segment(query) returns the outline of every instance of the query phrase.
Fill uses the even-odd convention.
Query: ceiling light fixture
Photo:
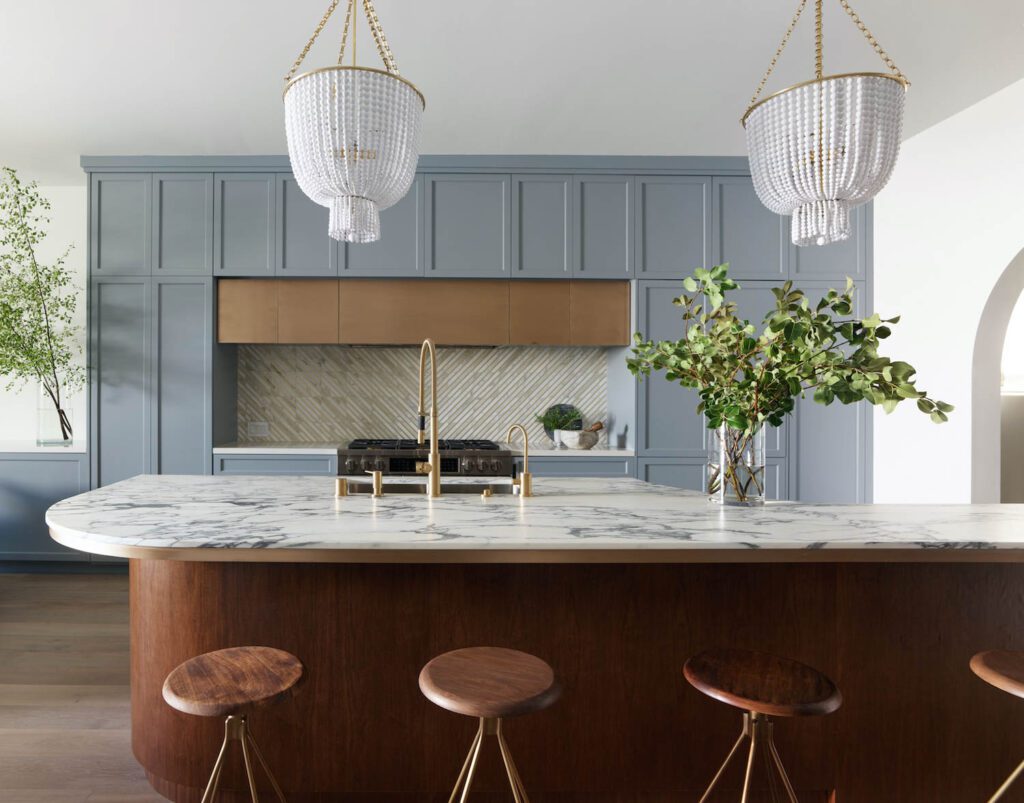
[[[893,172],[900,146],[905,92],[910,83],[845,0],[838,1],[891,72],[823,75],[822,0],[816,0],[816,77],[758,100],[808,1],[802,0],[741,121],[745,128],[754,187],[762,203],[774,213],[792,215],[791,240],[799,246],[822,245],[847,239],[850,234],[849,210],[873,198],[885,185]]]
[[[330,209],[329,234],[334,239],[361,244],[380,240],[379,211],[390,207],[406,195],[414,179],[419,152],[421,120],[426,101],[417,88],[400,75],[371,0],[362,0],[362,6],[385,69],[356,66],[356,0],[348,0],[337,65],[295,74],[340,2],[333,0],[285,79],[284,101],[286,133],[292,171],[302,191],[315,202]],[[350,29],[352,33],[351,66],[342,66]]]

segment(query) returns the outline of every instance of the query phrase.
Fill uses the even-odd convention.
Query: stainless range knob
[[[386,466],[385,460],[382,458],[377,458],[374,462],[374,469],[380,471],[385,470]]]
[[[490,463],[490,468],[493,473],[498,474],[501,469],[501,464],[499,460],[492,460]]]
[[[463,458],[463,469],[464,473],[471,473],[479,469],[478,465],[473,459],[469,458]]]
[[[345,461],[345,468],[346,472],[350,474],[354,474],[358,472],[360,467],[359,460],[352,458],[350,458]]]

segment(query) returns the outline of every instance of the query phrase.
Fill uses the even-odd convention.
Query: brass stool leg
[[[706,803],[727,769],[738,752],[745,739],[751,740],[747,759],[740,803],[747,803],[749,796],[755,758],[759,746],[764,754],[762,758],[767,766],[771,798],[775,801],[777,789],[772,771],[773,767],[781,781],[791,803],[799,803],[774,743],[773,724],[769,717],[755,712],[744,712],[743,717],[743,730],[698,803]],[[1023,763],[1017,773],[1024,771]]]
[[[286,799],[275,777],[271,771],[255,739],[252,734],[251,729],[247,728],[247,735],[248,741],[267,778],[268,778],[280,802],[281,803],[287,803]]]
[[[480,724],[463,765],[448,803],[453,803],[458,798],[461,803],[465,803],[474,776],[483,738],[485,720],[480,718]],[[460,787],[463,794],[459,797]]]
[[[1022,762],[1013,772],[1000,787],[993,796],[989,799],[988,803],[994,803],[1002,797],[1014,783],[1024,770],[1024,762]]]
[[[229,741],[231,740],[230,731],[226,722],[225,727],[225,735],[208,782],[200,803],[211,803],[213,800],[219,785],[219,781],[222,768]]]
[[[229,742],[238,741],[241,747],[246,775],[253,803],[259,803],[252,762],[249,751],[250,746],[271,783],[280,803],[286,803],[285,797],[250,732],[245,716],[229,715],[225,721],[225,735],[208,783],[200,803],[213,803],[218,790],[225,757]]]
[[[529,798],[502,731],[502,719],[481,718],[477,732],[463,765],[448,803],[466,803],[485,736],[495,736],[514,798],[515,803],[529,803]]]

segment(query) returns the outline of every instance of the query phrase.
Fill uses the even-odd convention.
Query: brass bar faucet
[[[425,373],[426,359],[429,353],[430,361],[431,403],[430,410],[430,450],[428,463],[418,462],[416,472],[428,474],[427,496],[431,498],[441,497],[441,462],[439,452],[438,437],[436,349],[432,340],[428,338],[422,342],[419,367],[418,410],[418,444],[424,444],[425,435],[426,413],[424,409]]]
[[[511,445],[514,432],[518,429],[522,434],[524,443],[523,454],[523,470],[513,482],[514,485],[519,487],[521,497],[532,497],[532,476],[529,470],[529,447],[527,431],[523,425],[519,424],[514,424],[509,429],[505,441]]]

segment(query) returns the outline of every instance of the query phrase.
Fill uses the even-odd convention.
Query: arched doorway
[[[1001,474],[1001,364],[1008,326],[1018,301],[1024,291],[1024,249],[1022,249],[1005,269],[991,292],[984,308],[974,344],[972,368],[971,497],[973,502],[999,502]],[[951,312],[950,326],[956,326],[955,314]]]

